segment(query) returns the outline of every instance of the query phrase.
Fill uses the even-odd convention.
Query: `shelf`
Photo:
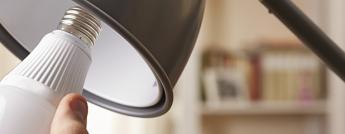
[[[220,106],[221,105],[215,106],[210,106],[204,105],[202,108],[202,115],[204,116],[221,115],[230,115],[234,116],[247,115],[325,115],[327,111],[326,105],[326,101],[317,101],[315,102],[309,102],[304,104],[297,102],[267,102],[240,104],[232,104],[234,105],[229,104]]]

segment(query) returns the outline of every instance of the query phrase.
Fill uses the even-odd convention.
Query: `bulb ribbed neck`
[[[27,57],[1,81],[1,84],[13,86],[47,98],[54,105],[58,103],[62,97],[69,93],[80,93],[82,92],[87,73],[91,63],[90,52],[90,47],[85,46],[85,43],[80,41],[72,35],[62,31],[58,30],[45,35],[35,49],[31,52],[29,56]]]
[[[101,25],[99,20],[94,16],[86,10],[80,7],[72,7],[66,11],[58,27],[58,29],[69,33],[72,34],[80,39],[89,45],[94,45],[94,43],[101,29]]]

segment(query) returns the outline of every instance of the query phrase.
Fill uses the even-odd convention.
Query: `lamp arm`
[[[271,14],[272,13],[292,31],[300,40],[304,42],[306,46],[312,50],[327,66],[333,71],[345,82],[345,54],[343,50],[338,46],[309,18],[290,0],[260,0],[269,10]]]
[[[15,54],[15,56],[21,60],[23,60],[28,54],[29,56],[29,51],[27,50],[15,39],[11,35],[1,23],[0,21],[0,43],[1,43],[9,50],[14,54]]]

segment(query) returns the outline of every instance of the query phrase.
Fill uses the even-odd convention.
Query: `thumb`
[[[74,94],[69,94],[64,97],[61,101],[58,107],[53,120],[51,127],[51,134],[87,134],[86,126],[88,110],[87,103],[85,98],[78,94],[72,93]]]

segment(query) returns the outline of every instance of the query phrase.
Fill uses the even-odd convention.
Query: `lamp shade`
[[[153,117],[158,116],[168,111],[171,106],[173,99],[173,94],[172,90],[184,68],[193,49],[201,24],[205,2],[202,0],[74,0],[73,2],[69,0],[33,0],[29,1],[15,0],[1,0],[0,11],[0,39],[1,43],[20,59],[24,59],[35,47],[43,35],[53,30],[56,26],[63,14],[65,10],[76,4],[94,13],[102,22],[103,31],[101,33],[99,39],[95,44],[93,52],[93,63],[86,79],[85,88],[83,94],[90,102],[112,111],[132,116],[143,117]]]

